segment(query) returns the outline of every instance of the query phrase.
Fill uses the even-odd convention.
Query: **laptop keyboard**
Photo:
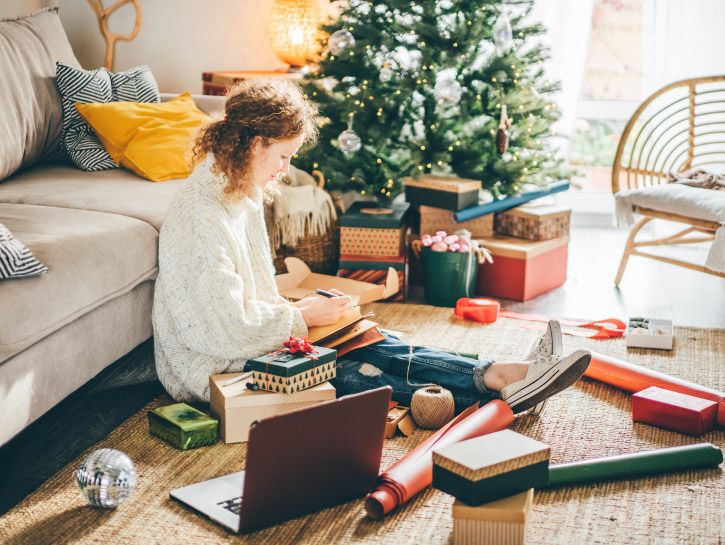
[[[240,508],[242,500],[241,496],[233,498],[217,503],[222,507],[238,515],[240,512]]]

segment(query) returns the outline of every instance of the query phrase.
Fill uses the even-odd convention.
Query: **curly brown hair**
[[[247,175],[250,165],[250,150],[254,137],[260,137],[264,145],[269,145],[275,141],[290,139],[303,134],[303,140],[309,143],[317,138],[317,127],[315,121],[317,112],[296,83],[280,79],[252,79],[241,81],[229,89],[224,111],[211,117],[208,123],[202,126],[195,137],[192,152],[192,163],[197,164],[210,152],[214,153],[215,159],[214,172],[225,175],[227,181],[223,192],[230,198],[236,200],[250,195],[254,183]]]

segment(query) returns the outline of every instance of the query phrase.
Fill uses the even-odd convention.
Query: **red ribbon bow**
[[[317,352],[313,345],[308,341],[306,337],[297,338],[297,337],[290,336],[289,341],[283,342],[283,346],[287,348],[286,352],[293,354],[298,353],[302,355],[306,355]]]

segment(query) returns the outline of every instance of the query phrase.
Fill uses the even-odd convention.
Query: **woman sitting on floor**
[[[279,296],[263,211],[263,199],[273,194],[275,180],[289,169],[290,159],[306,141],[316,138],[315,111],[297,85],[283,80],[244,80],[228,92],[224,115],[209,122],[198,135],[194,148],[196,169],[174,196],[159,236],[159,274],[156,282],[153,315],[156,367],[161,382],[176,401],[209,401],[209,375],[243,371],[247,360],[278,349],[292,336],[305,337],[308,327],[335,323],[350,304],[350,297],[338,292],[336,298],[310,297],[291,304]],[[556,321],[550,322],[546,333],[519,362],[495,362],[489,359],[475,360],[423,347],[412,348],[384,331],[385,340],[348,352],[337,364],[337,376],[332,382],[340,396],[386,385],[393,386],[393,399],[408,405],[419,382],[435,383],[452,391],[457,412],[479,400],[482,404],[500,396],[516,413],[531,409],[540,412],[546,399],[571,385],[584,374],[592,356],[583,349],[562,357],[560,328]]]

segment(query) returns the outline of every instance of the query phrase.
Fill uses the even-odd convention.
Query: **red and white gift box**
[[[632,420],[694,436],[698,436],[711,430],[714,426],[719,404],[714,401],[693,396],[652,386],[632,395]]]

